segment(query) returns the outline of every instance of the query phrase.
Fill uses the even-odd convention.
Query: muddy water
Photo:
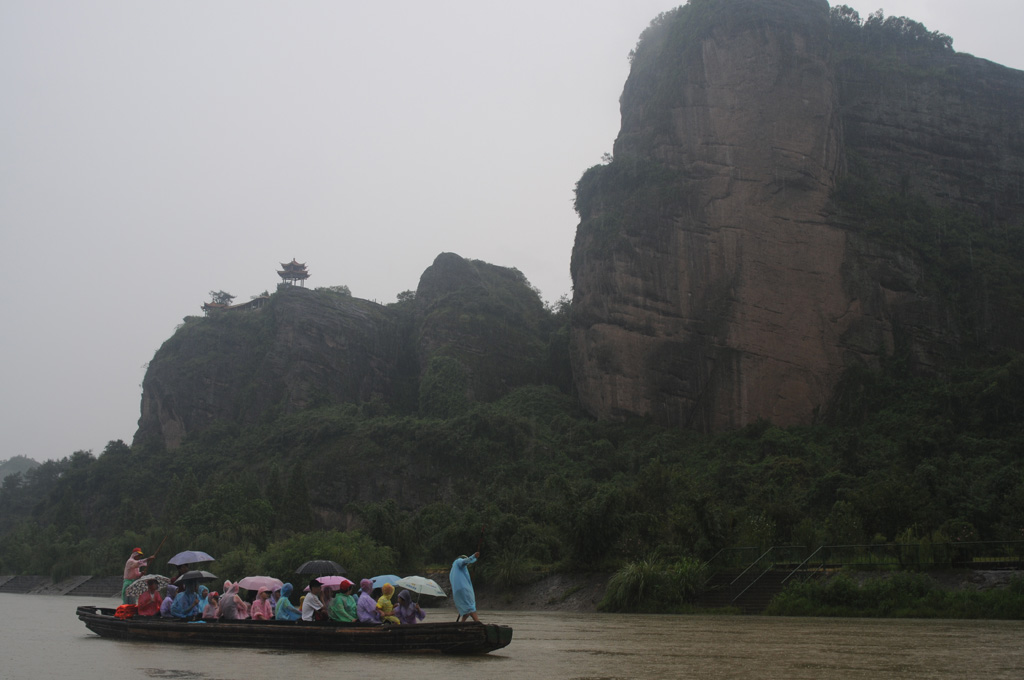
[[[512,625],[516,632],[511,646],[486,656],[466,658],[425,655],[374,655],[229,649],[178,645],[117,642],[93,636],[73,615],[79,604],[116,605],[116,601],[91,598],[41,597],[0,594],[0,678],[75,678],[85,680],[132,678],[172,678],[178,680],[259,680],[292,677],[383,677],[435,679],[458,677],[594,679],[637,678],[861,678],[875,680],[894,678],[1024,678],[1024,622],[836,619],[788,619],[761,617],[592,615],[515,612],[481,612],[483,619]],[[427,610],[429,619],[448,620],[450,610]]]

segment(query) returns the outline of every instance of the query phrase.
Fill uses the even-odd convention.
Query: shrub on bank
[[[988,619],[1024,619],[1024,576],[1014,576],[1008,587],[986,590],[945,590],[923,573],[896,572],[891,577],[874,579],[858,583],[846,573],[841,573],[830,579],[792,584],[772,600],[765,613],[769,615],[793,616]]]
[[[605,595],[598,607],[601,611],[618,612],[662,612],[678,610],[693,602],[699,592],[704,580],[704,567],[700,561],[690,558],[683,558],[670,563],[654,560],[642,560],[629,563],[614,574],[608,583]]]

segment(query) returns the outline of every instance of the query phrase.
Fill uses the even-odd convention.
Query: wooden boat
[[[114,617],[114,609],[80,605],[75,613],[87,628],[102,637],[122,640],[310,650],[357,652],[431,652],[449,654],[483,654],[505,647],[511,642],[512,628],[508,626],[473,622],[457,623],[420,623],[412,625],[375,625],[356,623],[317,622],[241,621],[194,622],[157,617],[134,617],[125,619]]]

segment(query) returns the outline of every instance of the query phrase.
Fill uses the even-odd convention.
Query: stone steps
[[[0,593],[19,593],[24,594],[29,593],[38,588],[40,588],[52,583],[50,577],[31,575],[25,576],[13,576],[3,583],[0,587]]]
[[[36,575],[17,576],[4,575],[0,577],[0,593],[32,594],[43,595],[67,595],[110,598],[120,595],[123,579],[119,577],[79,575],[55,583],[48,577]]]
[[[77,596],[96,597],[119,597],[121,592],[123,581],[122,577],[99,576],[95,576],[90,578],[72,590],[64,594]]]

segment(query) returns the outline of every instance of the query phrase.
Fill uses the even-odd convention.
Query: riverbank
[[[553,573],[527,584],[504,591],[479,581],[476,586],[476,598],[479,611],[548,611],[574,613],[594,613],[604,595],[610,573]],[[0,576],[0,593],[116,597],[120,595],[121,578],[107,576],[76,576],[57,583],[43,576]],[[939,591],[967,593],[1010,589],[1016,579],[1024,578],[1024,572],[1017,570],[947,570],[912,574],[928,581]],[[859,588],[869,590],[906,572],[841,571],[821,583],[827,583],[841,576]],[[427,576],[435,580],[447,592],[451,592],[447,572],[429,572]],[[430,608],[453,608],[449,598],[428,598]],[[799,612],[811,616],[814,612]]]

